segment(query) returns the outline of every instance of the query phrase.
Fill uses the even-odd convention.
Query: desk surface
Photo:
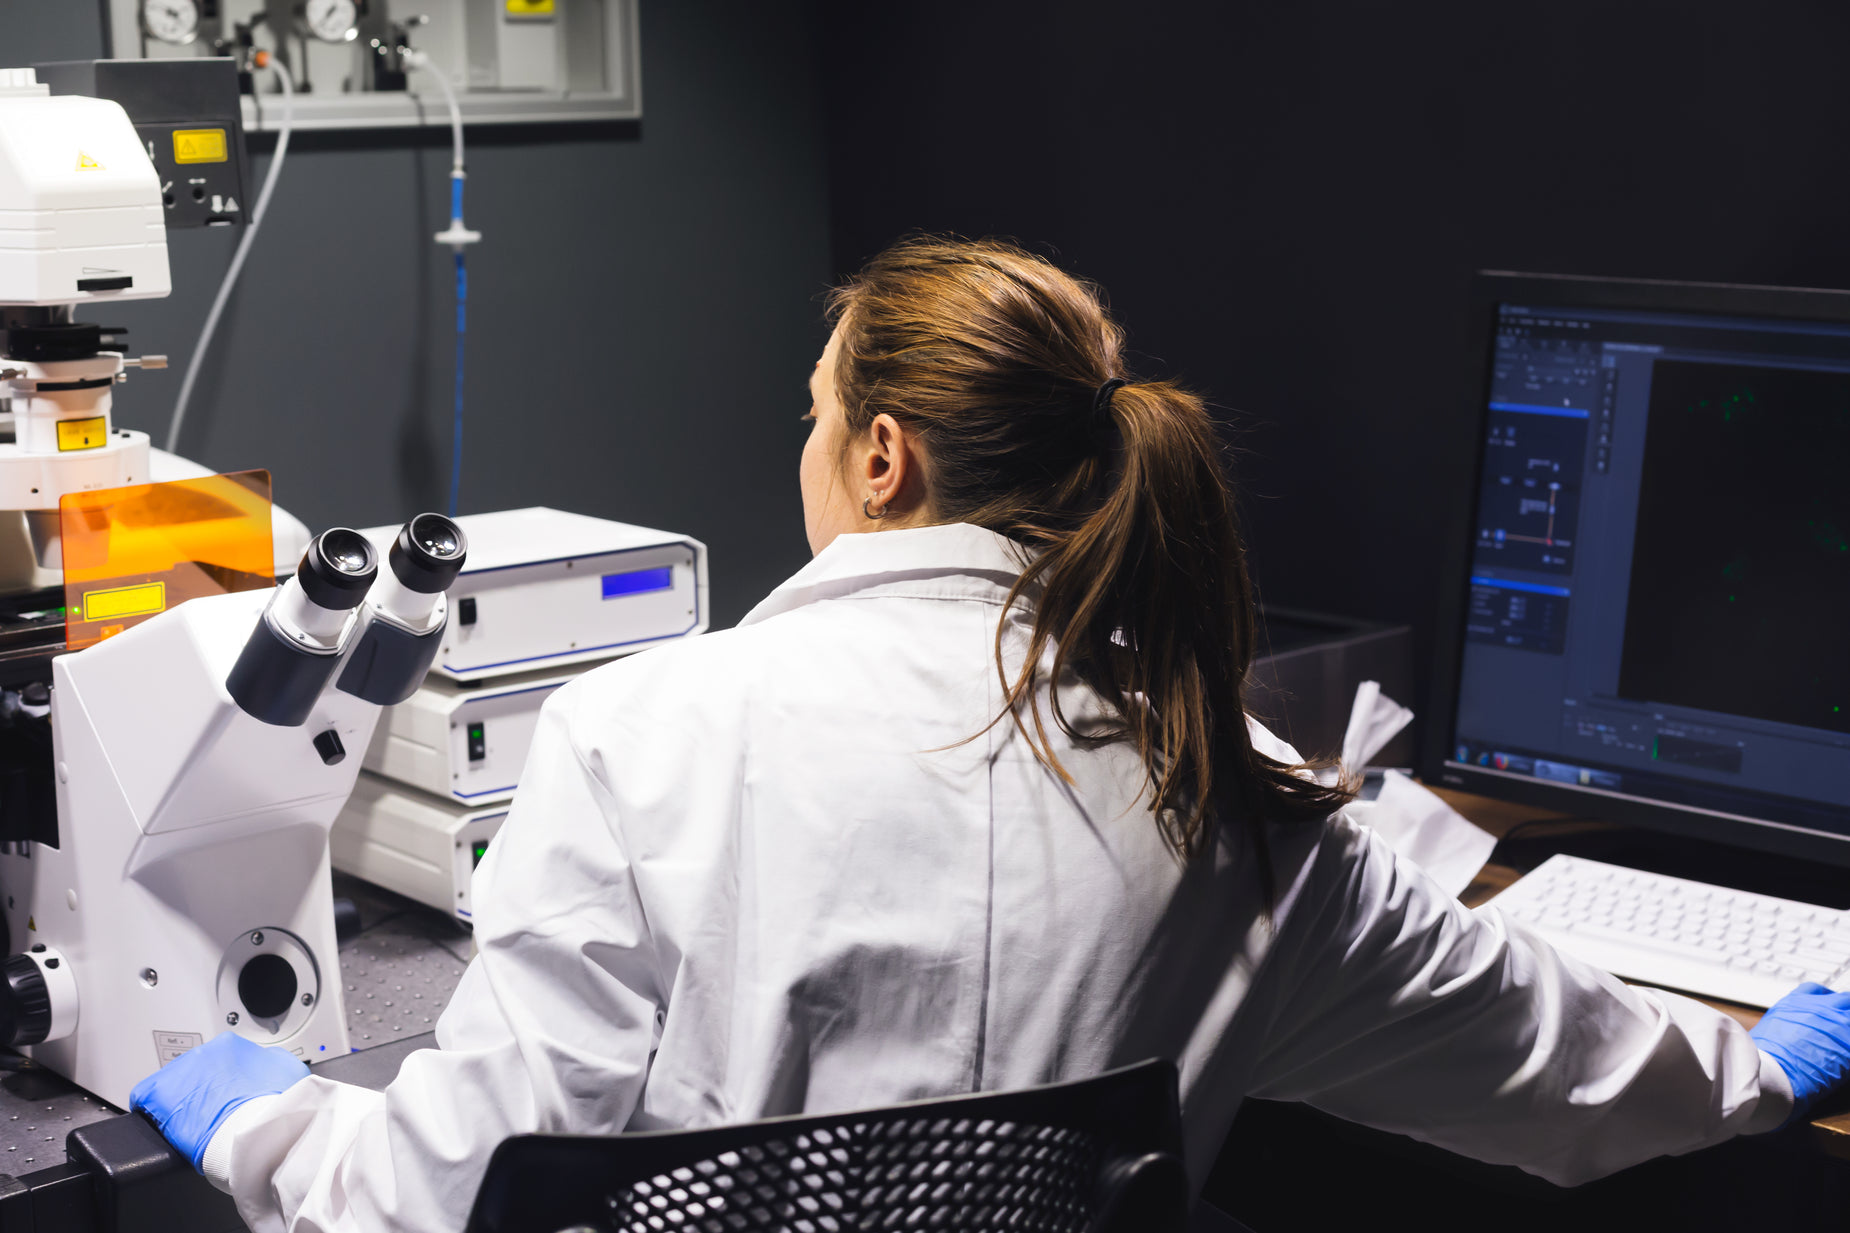
[[[1500,838],[1519,823],[1556,816],[1529,806],[1520,806],[1438,787],[1436,792],[1472,822]],[[1823,1152],[1850,1161],[1850,1112],[1817,1117],[1811,1123],[1814,1140]],[[1491,862],[1485,866],[1459,898],[1469,906],[1476,907],[1519,879],[1520,870]],[[1755,1026],[1762,1014],[1760,1010],[1707,998],[1700,998],[1707,1004],[1733,1017],[1747,1027]]]

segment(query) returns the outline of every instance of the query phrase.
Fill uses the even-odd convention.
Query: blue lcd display
[[[672,587],[672,566],[603,575],[602,580],[602,595],[604,599],[666,590]]]

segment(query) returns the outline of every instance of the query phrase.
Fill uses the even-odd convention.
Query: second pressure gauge
[[[143,28],[149,36],[169,44],[180,45],[191,43],[196,38],[200,17],[200,11],[196,0],[142,0],[140,7]]]
[[[302,10],[304,23],[309,33],[322,41],[339,44],[351,41],[357,37],[357,12],[355,0],[306,0]]]

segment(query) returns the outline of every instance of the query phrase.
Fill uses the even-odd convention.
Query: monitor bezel
[[[1850,324],[1850,291],[1539,274],[1483,269],[1473,279],[1469,328],[1471,403],[1464,421],[1473,425],[1470,482],[1449,520],[1434,660],[1420,770],[1425,782],[1514,803],[1783,855],[1850,867],[1850,833],[1840,836],[1787,823],[1748,818],[1694,806],[1655,801],[1456,763],[1451,757],[1465,642],[1465,605],[1484,461],[1496,305],[1504,303],[1563,308],[1608,308],[1772,318]],[[1850,829],[1850,806],[1839,811]]]

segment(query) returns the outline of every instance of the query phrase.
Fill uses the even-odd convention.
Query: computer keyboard
[[[1529,926],[1561,950],[1625,978],[1756,1007],[1767,1007],[1801,983],[1812,980],[1841,991],[1850,979],[1850,912],[1759,895],[1565,855],[1555,855],[1489,902]]]

